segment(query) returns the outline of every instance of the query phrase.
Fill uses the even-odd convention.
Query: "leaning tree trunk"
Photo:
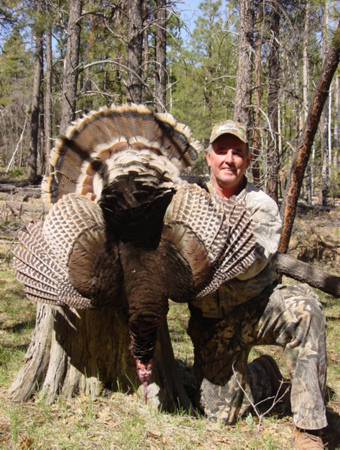
[[[278,253],[273,257],[273,261],[275,269],[279,274],[288,276],[300,282],[309,284],[312,287],[322,290],[322,291],[338,298],[340,298],[340,277],[325,272],[307,263],[301,261],[282,253]]]
[[[69,398],[81,392],[93,396],[98,396],[105,389],[115,390],[119,388],[131,393],[138,384],[135,363],[129,348],[130,340],[125,311],[113,307],[109,307],[98,310],[75,312],[67,308],[39,305],[37,311],[35,331],[25,357],[24,365],[9,390],[9,396],[15,401],[25,401],[40,391],[50,402],[59,394]],[[179,376],[172,349],[166,321],[161,325],[154,357],[153,377],[150,384],[148,396],[151,402],[173,411],[179,404],[189,411],[190,403]]]

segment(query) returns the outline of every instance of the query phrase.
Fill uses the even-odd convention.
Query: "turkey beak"
[[[143,384],[144,392],[145,403],[147,403],[147,393],[148,381],[150,380],[152,372],[152,360],[147,361],[149,362],[143,363],[140,359],[136,359],[136,364],[137,374],[139,381]]]

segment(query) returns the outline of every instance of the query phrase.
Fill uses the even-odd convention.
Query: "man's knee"
[[[273,291],[272,297],[279,296],[279,301],[282,302],[283,309],[291,314],[293,320],[296,321],[299,317],[308,316],[312,316],[323,317],[322,306],[316,293],[311,287],[305,284],[300,284],[298,285],[280,285]]]
[[[324,335],[325,325],[325,320],[322,309],[322,306],[315,292],[307,284],[301,284],[297,285],[278,285],[271,294],[270,299],[261,321],[261,332],[263,336],[268,336],[268,341],[272,337],[277,345],[294,347],[305,340],[308,335],[314,340],[318,340],[320,335]]]
[[[292,297],[293,305],[293,309],[296,310],[296,316],[306,316],[310,317],[312,321],[319,323],[321,325],[325,325],[325,321],[324,316],[322,309],[322,305],[317,295],[313,289],[309,286],[305,284],[294,286],[294,296]]]

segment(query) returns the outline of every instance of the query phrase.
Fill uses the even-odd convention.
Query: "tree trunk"
[[[310,0],[307,0],[306,4],[305,17],[304,35],[303,42],[303,113],[304,121],[306,120],[308,113],[308,81],[309,67],[308,52],[309,30],[309,22],[310,4]]]
[[[129,102],[140,104],[142,101],[142,91],[143,85],[141,75],[142,77],[142,61],[143,39],[143,27],[142,8],[143,0],[128,0],[128,12],[129,16],[128,25],[128,65],[127,88],[127,98]]]
[[[337,75],[335,79],[335,87],[334,91],[335,101],[335,107],[334,128],[334,147],[336,151],[339,147],[339,128],[338,124],[339,118],[339,105],[340,87],[339,78],[340,80],[340,75]],[[334,156],[334,163],[336,162],[336,158]],[[334,168],[336,174],[336,168]]]
[[[334,145],[333,164],[334,174],[338,174],[338,166],[339,144],[339,128],[338,124],[339,118],[339,106],[340,86],[339,81],[340,75],[337,75],[336,78],[334,96],[335,94],[335,107],[334,128]],[[337,178],[334,179],[337,180]]]
[[[149,37],[149,32],[148,27],[145,26],[143,30],[143,57],[142,55],[143,66],[142,75],[144,80],[147,80],[149,75],[150,61]],[[142,7],[142,9],[143,13],[149,15],[149,9],[148,0],[143,0]]]
[[[79,71],[78,67],[79,63],[80,39],[80,30],[81,32],[80,20],[82,8],[82,0],[70,0],[69,17],[67,31],[67,42],[66,55],[64,63],[63,89],[60,132],[60,134],[64,134],[69,126],[75,118],[76,99],[77,89],[77,84]]]
[[[263,10],[264,6],[262,0],[259,0],[257,4],[256,13],[256,18],[257,26],[255,44],[255,76],[254,99],[255,108],[254,117],[253,147],[252,170],[253,182],[255,186],[260,187],[260,174],[259,159],[260,135],[259,131],[260,119],[261,93],[261,57],[262,39],[263,17]]]
[[[308,113],[308,87],[309,65],[308,52],[309,30],[310,0],[307,0],[306,4],[305,17],[304,37],[303,42],[303,123],[306,121]],[[308,163],[306,170],[306,190],[307,202],[310,206],[312,203],[312,163],[311,159]]]
[[[59,394],[69,397],[80,392],[96,396],[104,389],[123,389],[127,392],[133,392],[137,384],[136,365],[129,348],[130,340],[127,315],[124,311],[113,308],[104,308],[100,310],[74,312],[66,308],[53,308],[46,305],[38,306],[35,331],[26,355],[24,365],[9,390],[10,397],[16,401],[24,401],[34,394],[40,392],[51,400]],[[172,349],[166,321],[161,324],[153,360],[153,383],[149,386],[151,401],[172,411],[179,406],[189,410],[190,402],[177,372],[177,368]],[[64,133],[73,117],[77,82],[77,70],[79,51],[79,21],[82,3],[78,0],[71,0],[64,85],[61,133]],[[133,101],[141,101],[140,90],[141,85],[138,81],[137,91],[132,85]],[[139,25],[137,33],[134,37],[139,39],[141,30]],[[138,71],[142,67],[138,61]]]
[[[297,203],[299,196],[305,170],[308,160],[323,108],[328,95],[328,91],[334,74],[339,63],[340,51],[340,23],[334,35],[332,46],[329,52],[322,70],[321,75],[303,131],[299,147],[292,165],[288,185],[281,207],[281,214],[283,217],[283,222],[282,237],[279,251],[285,254],[288,249],[291,234],[296,211]]]
[[[104,389],[114,390],[121,389],[131,394],[138,385],[135,362],[129,349],[130,341],[127,316],[123,311],[113,307],[109,307],[99,310],[75,312],[67,308],[38,305],[35,332],[25,357],[25,363],[9,390],[9,396],[15,401],[25,401],[39,391],[51,402],[59,393],[68,398],[81,392],[95,397],[101,394]],[[150,402],[172,411],[179,405],[188,410],[190,409],[190,400],[185,392],[178,372],[172,349],[166,321],[161,326],[153,360],[153,375],[149,388]]]
[[[248,129],[250,121],[251,90],[252,86],[252,71],[254,24],[254,0],[240,0],[240,12],[238,38],[238,56],[236,80],[236,87],[234,111],[234,120],[243,123]]]
[[[45,115],[44,119],[45,127],[45,146],[44,144],[46,167],[45,174],[48,175],[50,174],[50,164],[49,166],[50,157],[52,133],[52,35],[51,26],[48,26],[46,33],[46,61],[45,84]]]
[[[268,113],[270,125],[268,140],[269,143],[267,151],[268,181],[267,180],[266,191],[267,193],[277,204],[278,200],[278,178],[279,166],[278,143],[278,118],[279,86],[279,32],[280,16],[276,6],[272,3],[269,17],[272,40],[270,49],[269,62],[269,71],[268,75],[269,79],[268,104]]]
[[[32,94],[31,115],[31,130],[28,165],[28,178],[31,183],[35,183],[37,180],[37,163],[38,147],[39,125],[40,103],[41,75],[42,71],[43,47],[43,38],[41,33],[38,33],[35,37],[35,57],[34,70]]]
[[[212,82],[214,77],[213,70],[213,65],[211,62],[213,59],[213,36],[209,36],[205,43],[205,50],[208,62],[205,65],[205,72],[203,90],[203,107],[206,112],[206,120],[208,124],[212,124],[213,120],[214,106],[213,97],[214,99],[214,94],[212,88],[213,83]],[[213,29],[214,25],[214,16],[216,12],[215,7],[212,2],[207,2],[207,4],[201,4],[204,8],[204,12],[208,25],[208,29]]]
[[[327,177],[328,173],[327,161],[328,133],[328,119],[329,99],[329,95],[326,100],[323,113],[321,119],[321,151],[322,163],[321,186],[321,203],[323,206],[327,206],[327,199],[328,181]],[[325,64],[325,59],[327,58],[328,38],[329,17],[328,14],[328,5],[325,1],[323,8],[323,17],[322,40],[322,54],[323,64]]]
[[[157,0],[156,27],[156,31],[155,62],[155,92],[156,110],[159,112],[166,112],[166,68],[166,0]]]
[[[330,188],[332,185],[332,175],[333,177],[332,168],[332,158],[333,160],[332,153],[332,83],[331,83],[329,91],[328,102],[328,164],[329,170]]]
[[[327,166],[328,158],[328,116],[329,102],[327,97],[325,104],[323,113],[323,117],[321,123],[322,134],[321,137],[321,153],[322,163],[321,184],[321,202],[322,206],[327,206],[328,177],[328,164]]]

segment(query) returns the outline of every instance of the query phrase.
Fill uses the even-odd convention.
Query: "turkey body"
[[[235,204],[234,200],[222,204],[198,185],[185,182],[179,177],[190,167],[201,146],[193,140],[187,127],[177,123],[171,115],[156,114],[142,105],[126,105],[97,111],[76,122],[58,142],[51,155],[52,174],[43,180],[42,187],[43,199],[52,207],[45,221],[27,225],[27,231],[19,234],[21,244],[14,248],[14,264],[18,280],[24,283],[27,296],[37,301],[79,309],[104,308],[109,305],[124,306],[127,310],[131,341],[130,348],[135,359],[138,378],[145,385],[152,375],[152,361],[159,325],[168,312],[168,299],[185,303],[214,292],[221,285],[245,270],[253,262],[255,242],[249,215],[242,204]]]

